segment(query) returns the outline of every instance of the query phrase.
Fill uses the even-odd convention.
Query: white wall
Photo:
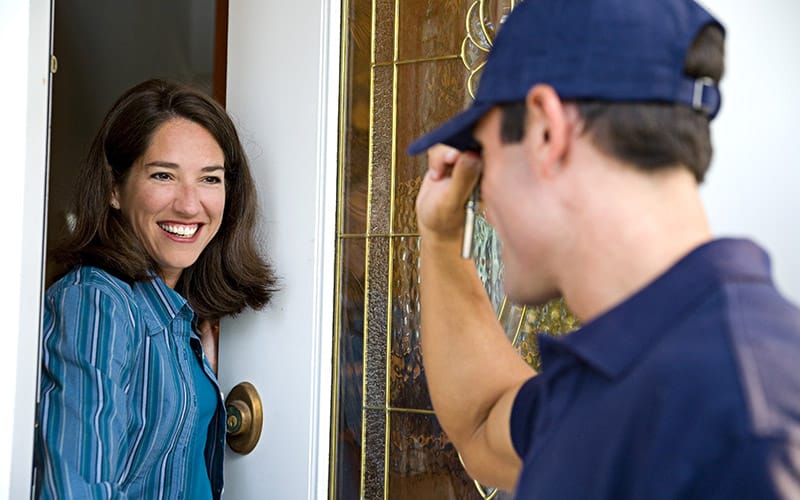
[[[702,0],[726,27],[726,72],[722,84],[723,103],[721,111],[712,126],[715,154],[703,193],[708,208],[713,229],[719,235],[747,236],[759,241],[771,253],[777,285],[796,303],[800,303],[800,155],[795,147],[800,144],[800,30],[796,29],[800,18],[800,3],[796,0],[770,0],[763,2],[739,0]]]
[[[2,321],[2,348],[0,352],[0,418],[0,498],[22,499],[29,497],[31,471],[39,321],[39,306],[42,282],[42,262],[47,111],[50,11],[50,0],[3,0],[0,4],[0,56],[3,77],[0,81],[0,95],[4,96],[0,135],[3,159],[3,193],[0,197],[0,211],[3,215],[3,243],[0,247],[0,257],[3,263],[3,278],[0,282],[0,317]]]

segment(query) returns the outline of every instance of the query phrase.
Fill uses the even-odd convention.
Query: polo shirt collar
[[[134,283],[133,292],[139,299],[139,305],[145,319],[147,334],[151,336],[164,331],[173,320],[179,315],[188,315],[193,316],[193,311],[184,297],[166,285],[160,277],[156,276],[149,280],[138,281]]]
[[[567,351],[613,380],[623,375],[652,345],[705,299],[710,288],[725,281],[759,281],[770,282],[770,261],[765,251],[749,240],[735,239],[720,239],[703,244],[693,250],[652,282],[620,304],[586,324],[578,330],[561,338],[540,336],[543,365],[547,367],[548,358],[563,350]]]

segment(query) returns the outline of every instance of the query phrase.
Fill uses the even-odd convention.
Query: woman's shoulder
[[[87,356],[88,351],[106,353],[91,363],[95,366],[104,366],[126,360],[137,349],[142,337],[141,314],[128,284],[99,268],[88,266],[78,266],[67,273],[48,288],[43,309],[43,331],[42,342],[45,349],[52,353],[58,352],[81,357]]]
[[[48,288],[47,294],[52,296],[64,293],[68,290],[77,288],[84,289],[96,289],[114,299],[124,302],[130,302],[133,298],[133,294],[131,286],[126,282],[106,271],[97,267],[80,265],[73,268]]]

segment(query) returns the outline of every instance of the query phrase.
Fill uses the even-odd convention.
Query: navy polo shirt
[[[517,499],[561,499],[800,498],[800,311],[777,292],[771,280],[768,255],[751,241],[717,240],[698,247],[644,289],[574,333],[561,338],[540,337],[542,372],[521,387],[511,414],[512,442],[524,465],[517,485]]]

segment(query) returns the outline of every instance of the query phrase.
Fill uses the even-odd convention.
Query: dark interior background
[[[120,94],[130,87],[144,80],[156,77],[180,81],[197,87],[214,96],[224,105],[227,26],[227,0],[125,0],[82,2],[55,1],[53,50],[58,62],[58,69],[52,80],[51,136],[48,189],[47,254],[66,231],[67,212],[77,171],[106,112]],[[58,264],[47,257],[47,284],[60,270]]]

